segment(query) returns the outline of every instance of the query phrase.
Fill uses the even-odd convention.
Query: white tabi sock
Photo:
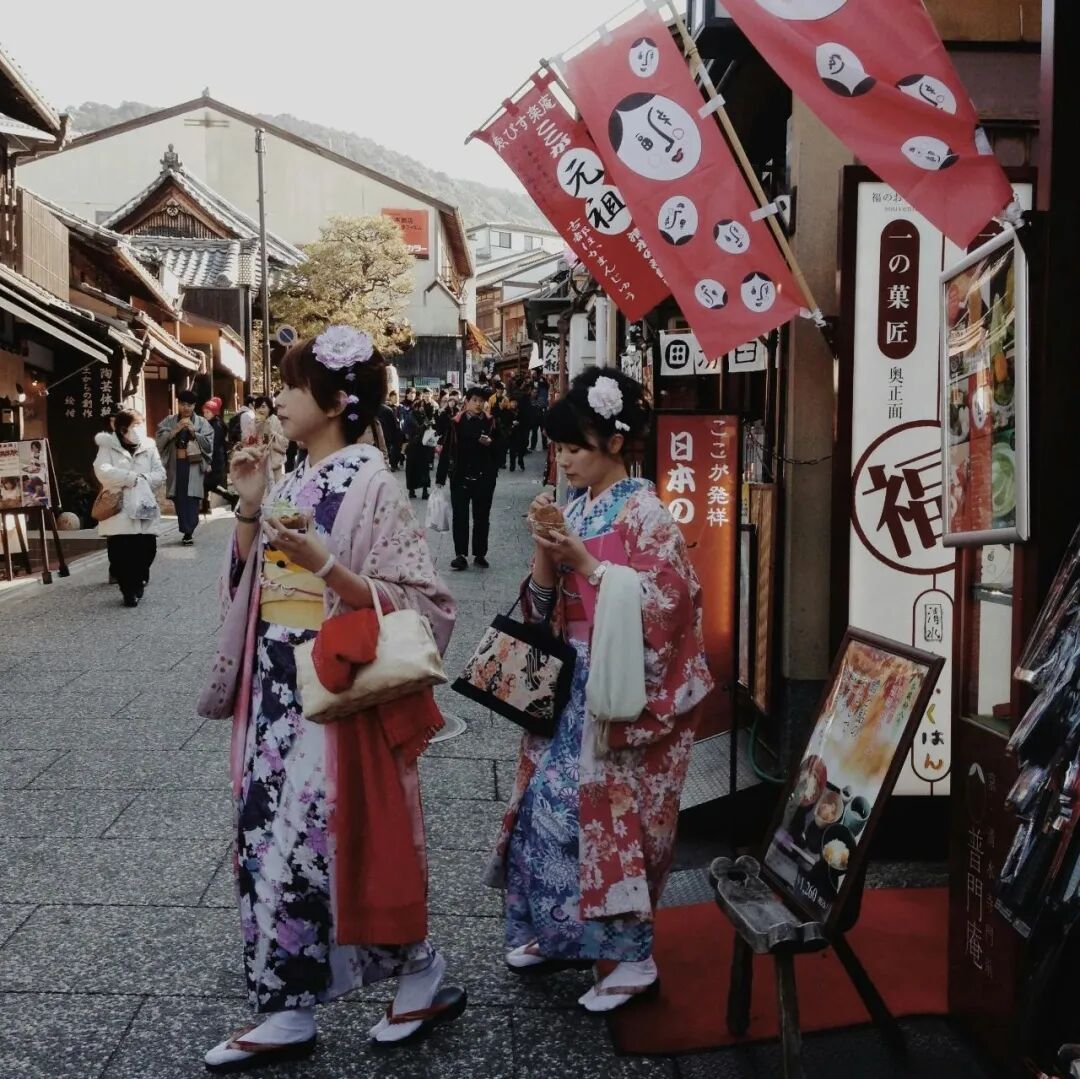
[[[507,952],[505,960],[508,966],[517,969],[526,969],[546,962],[546,958],[538,952],[538,941],[533,941]]]
[[[611,1011],[625,1004],[636,994],[632,993],[597,993],[598,989],[616,989],[620,987],[642,988],[651,985],[658,977],[658,971],[655,960],[651,957],[644,961],[619,963],[609,975],[580,998],[578,1002],[588,1011],[598,1013]]]
[[[440,988],[446,969],[446,962],[441,953],[436,952],[429,966],[421,971],[401,976],[398,981],[398,987],[393,1006],[393,1014],[398,1015],[426,1009],[431,1005]],[[394,1042],[409,1036],[421,1026],[420,1021],[392,1024],[385,1017],[368,1032],[372,1038],[380,1042]]]
[[[285,1045],[308,1041],[317,1033],[313,1008],[291,1009],[270,1013],[260,1025],[236,1040],[247,1042],[271,1045]],[[231,1037],[207,1052],[204,1059],[206,1064],[218,1066],[247,1059],[257,1054],[229,1047]]]

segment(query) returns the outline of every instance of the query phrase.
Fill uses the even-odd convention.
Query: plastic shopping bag
[[[426,523],[427,527],[437,532],[448,532],[451,528],[452,517],[449,497],[445,487],[436,486],[429,500]]]

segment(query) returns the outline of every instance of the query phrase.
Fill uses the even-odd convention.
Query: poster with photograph
[[[944,544],[953,546],[1026,541],[1028,535],[1027,464],[1027,267],[1024,253],[1011,230],[983,245],[942,276],[942,404],[945,489],[943,502]]]
[[[843,641],[822,706],[793,779],[789,784],[781,814],[765,855],[764,868],[789,901],[813,918],[826,923],[840,912],[847,882],[857,880],[869,846],[868,837],[893,787],[944,661],[940,657],[850,629]]]
[[[13,510],[17,509],[48,508],[52,503],[51,496],[48,443],[46,439],[34,439],[17,442],[0,443],[0,509]]]

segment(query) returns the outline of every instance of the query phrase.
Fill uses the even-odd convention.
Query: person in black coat
[[[434,428],[434,417],[432,407],[417,400],[407,415],[404,429],[405,447],[406,483],[410,499],[416,497],[416,489],[422,489],[422,497],[426,500],[429,496],[431,481],[431,468],[434,456],[434,446],[425,444],[425,434]]]
[[[498,467],[496,455],[495,421],[484,413],[486,391],[478,386],[468,390],[464,409],[451,422],[439,462],[436,481],[439,486],[444,486],[449,478],[453,521],[453,536],[456,556],[450,566],[458,571],[467,569],[470,537],[470,511],[472,519],[472,549],[475,564],[483,568],[490,566],[487,559],[490,525],[490,512],[496,484]]]

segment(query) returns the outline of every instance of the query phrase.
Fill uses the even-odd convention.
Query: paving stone
[[[428,797],[425,803],[425,825],[429,849],[485,851],[491,851],[505,813],[505,808],[501,803],[470,800],[451,800]]]
[[[0,948],[7,940],[30,916],[36,910],[36,905],[10,904],[2,904],[0,908]]]
[[[422,791],[426,799],[443,798],[483,800],[494,800],[496,795],[493,762],[483,760],[462,760],[450,758],[424,756],[420,761],[419,770]]]
[[[468,726],[467,731],[452,739],[431,745],[426,753],[428,757],[517,761],[521,742],[521,730],[508,721],[496,718],[469,719],[463,716]]]
[[[103,993],[232,997],[246,997],[239,923],[237,911],[200,908],[84,906],[41,906],[14,932],[0,951],[0,991],[31,992],[47,987],[53,993]]]
[[[119,839],[48,839],[0,839],[0,902],[146,904],[195,905],[210,882],[222,853],[204,842]]]
[[[55,719],[59,717],[72,717],[72,721],[85,718],[108,718],[118,713],[123,706],[133,699],[134,694],[122,690],[100,689],[86,692],[74,691],[69,687],[60,692],[40,694],[29,688],[4,694],[4,715],[18,719]]]
[[[201,725],[195,731],[183,744],[182,748],[186,750],[217,753],[225,760],[229,760],[231,741],[231,721],[213,720],[203,720]]]
[[[148,751],[119,750],[114,752],[76,750],[66,754],[35,779],[33,786],[40,788],[65,789],[188,789],[219,790],[228,789],[228,760],[217,753],[190,751],[167,753]]]
[[[515,758],[514,762],[502,760],[496,762],[497,793],[498,799],[503,802],[508,802],[513,791],[517,772],[517,763]]]
[[[478,1004],[498,1005],[506,1004],[522,1008],[572,1008],[594,982],[590,971],[569,971],[542,978],[531,978],[513,974],[505,964],[505,933],[503,917],[460,917],[432,916],[430,927],[430,937],[447,959],[449,980],[469,986],[470,998]]]
[[[141,1004],[139,998],[110,996],[60,996],[31,994],[0,994],[0,1018],[4,1032],[0,1042],[0,1075],[22,1079],[81,1079],[99,1075],[120,1042]]]
[[[71,837],[97,837],[107,830],[134,797],[131,792],[109,791],[49,791],[0,789],[0,838]]]
[[[50,765],[63,755],[57,751],[0,750],[0,787],[7,789],[15,789],[27,787],[36,776],[48,769]]]
[[[120,714],[107,716],[64,713],[33,718],[0,718],[0,744],[8,748],[31,749],[100,749],[104,747],[158,747],[162,749],[180,749],[201,726],[202,721],[196,717],[176,718],[137,718],[127,714],[127,709],[121,709]]]
[[[488,852],[429,850],[429,910],[432,915],[438,914],[470,916],[502,916],[502,892],[483,884],[489,857]]]
[[[675,1065],[669,1060],[638,1057],[614,1057],[605,1020],[575,1007],[557,1012],[519,1009],[514,1014],[514,1040],[517,1079],[549,1079],[553,1076],[581,1077],[602,1076],[606,1079],[675,1079]],[[762,1075],[777,1075],[779,1072],[767,1072]]]
[[[128,837],[135,838],[182,839],[229,840],[233,833],[233,812],[231,795],[224,789],[220,791],[191,791],[171,790],[142,792],[133,798],[104,835],[108,838]]]
[[[200,902],[200,906],[236,910],[238,906],[235,877],[233,869],[233,857],[231,846],[226,852],[218,866],[210,883],[205,890]]]

